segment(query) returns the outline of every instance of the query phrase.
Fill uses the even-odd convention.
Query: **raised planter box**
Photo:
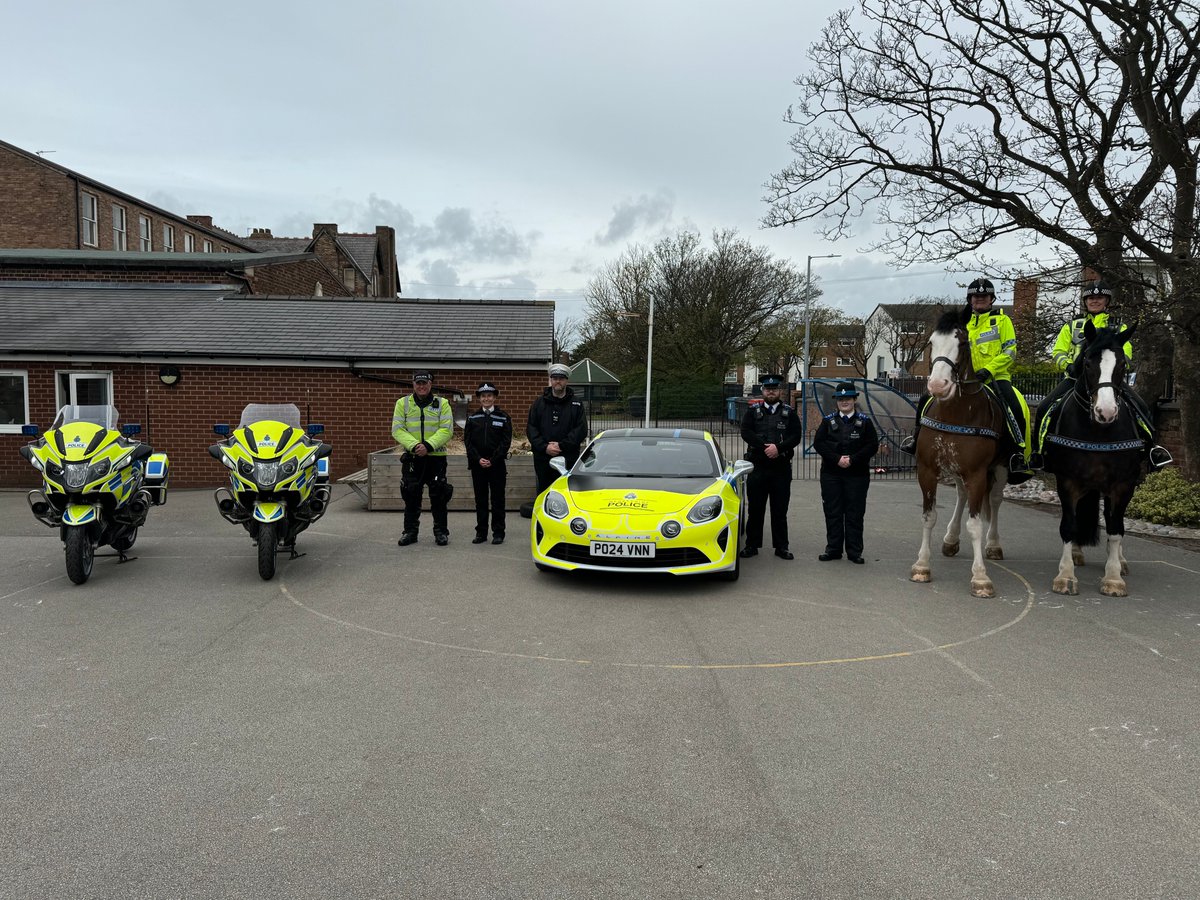
[[[394,448],[369,454],[368,463],[367,509],[372,510],[403,510],[405,505],[401,495],[401,456]],[[516,511],[535,496],[536,483],[532,456],[527,454],[510,457],[507,461],[506,510]],[[454,494],[447,508],[452,511],[473,511],[475,507],[473,486],[465,455],[448,455],[447,460],[447,479],[454,487]],[[423,509],[428,510],[428,492],[423,491]]]

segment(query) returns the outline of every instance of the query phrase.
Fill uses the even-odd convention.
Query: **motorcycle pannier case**
[[[146,471],[142,487],[149,493],[154,505],[164,505],[166,501],[169,475],[169,461],[166,453],[155,452],[146,460]]]

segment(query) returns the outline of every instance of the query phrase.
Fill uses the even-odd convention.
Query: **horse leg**
[[[1075,505],[1077,499],[1075,492],[1068,490],[1064,479],[1059,478],[1059,495],[1061,507],[1060,527],[1059,531],[1063,546],[1058,572],[1052,584],[1052,591],[1057,594],[1078,595],[1078,583],[1075,573],[1075,565],[1082,565],[1082,553],[1076,540]]]
[[[1004,553],[999,539],[998,518],[999,509],[1003,501],[1004,479],[995,476],[988,499],[988,519],[987,540],[985,548],[985,555],[987,559],[998,560],[1004,560]]]
[[[1122,576],[1128,573],[1128,565],[1124,558],[1122,549],[1124,526],[1123,522],[1124,512],[1132,495],[1132,489],[1116,488],[1105,497],[1105,519],[1108,555],[1100,590],[1103,595],[1122,597],[1127,596],[1127,586]]]
[[[936,503],[937,481],[936,472],[928,473],[923,469],[918,470],[918,479],[923,498],[923,508],[922,521],[923,525],[922,540],[917,559],[911,569],[910,577],[913,582],[926,583],[931,581],[931,572],[929,564],[930,554],[931,533],[937,522],[937,510]]]
[[[1072,548],[1072,544],[1068,541],[1063,543],[1063,551],[1057,575],[1053,582],[1052,587],[1053,593],[1068,595],[1078,595],[1078,582],[1075,575]]]
[[[955,478],[956,495],[955,506],[943,539],[942,552],[944,556],[953,557],[960,551],[960,530],[963,513],[967,505],[967,495],[965,485],[961,478]]]
[[[1073,565],[1081,567],[1085,565],[1085,557],[1081,545],[1077,542],[1071,542],[1071,554]]]
[[[1109,534],[1107,538],[1107,548],[1108,552],[1104,574],[1101,584],[1101,594],[1108,596],[1122,597],[1127,596],[1127,585],[1123,578],[1121,548],[1123,535],[1117,534]]]
[[[983,555],[984,519],[984,505],[988,495],[987,469],[975,473],[967,482],[968,504],[968,517],[966,523],[966,528],[971,538],[973,553],[971,592],[973,596],[986,598],[995,596],[994,586],[987,574]]]

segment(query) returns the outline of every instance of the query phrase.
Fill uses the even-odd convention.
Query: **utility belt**
[[[448,482],[444,466],[428,478],[429,463],[430,459],[445,461],[445,455],[418,457],[410,452],[406,452],[401,455],[401,491],[402,497],[414,496],[419,499],[423,484],[428,483],[430,499],[444,497],[448,503],[453,494],[453,485]]]

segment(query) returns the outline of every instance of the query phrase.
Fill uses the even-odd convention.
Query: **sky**
[[[863,251],[873,223],[861,221],[857,237],[827,244],[808,226],[762,229],[764,184],[789,161],[787,111],[810,44],[839,4],[830,0],[750,0],[737,4],[704,0],[547,0],[256,2],[234,5],[131,2],[37,4],[0,0],[9,40],[1,61],[0,138],[176,213],[212,215],[216,224],[245,237],[253,227],[270,228],[275,236],[308,236],[314,222],[336,222],[342,231],[372,231],[379,223],[394,227],[404,297],[554,299],[560,318],[583,316],[588,279],[628,249],[689,228],[705,235],[728,227],[804,272],[807,256],[840,255],[811,261],[823,302],[857,315],[917,296],[959,297],[975,273],[947,272],[939,265],[898,270]]]

